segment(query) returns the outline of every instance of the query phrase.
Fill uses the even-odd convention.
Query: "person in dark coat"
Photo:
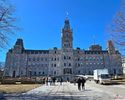
[[[54,77],[52,78],[53,82],[53,85],[55,85],[56,78]]]
[[[81,82],[82,82],[81,78],[78,78],[77,82],[78,84],[78,90],[81,90]]]
[[[48,77],[46,77],[45,80],[46,85],[48,85]]]
[[[60,85],[62,85],[63,79],[61,76],[60,81]]]
[[[85,82],[86,82],[85,78],[81,77],[83,78],[81,78],[82,90],[85,90]]]

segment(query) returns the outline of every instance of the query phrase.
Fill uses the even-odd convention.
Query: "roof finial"
[[[66,10],[66,19],[68,19],[69,14]]]

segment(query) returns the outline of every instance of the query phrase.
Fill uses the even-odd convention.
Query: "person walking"
[[[62,85],[63,80],[61,76],[60,81],[60,85]]]
[[[86,82],[85,78],[81,77],[83,78],[81,78],[82,90],[85,90],[85,82]]]
[[[80,76],[77,81],[78,85],[78,89],[80,92],[81,88],[81,81],[82,83]]]
[[[45,80],[46,85],[48,86],[48,77],[46,77]]]
[[[55,84],[56,78],[54,77],[52,78],[53,84],[54,86]]]
[[[52,85],[52,78],[50,77],[48,77],[48,81],[50,86]]]

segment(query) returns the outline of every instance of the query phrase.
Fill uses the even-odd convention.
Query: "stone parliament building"
[[[23,41],[22,39],[17,39],[17,40],[13,48],[8,51],[6,55],[6,60],[5,65],[4,76],[17,77],[23,77],[46,76],[61,76],[65,79],[67,79],[71,78],[72,75],[80,75],[78,74],[87,75],[91,75],[93,74],[93,70],[98,69],[106,68],[108,69],[110,74],[113,75],[118,74],[122,74],[123,72],[122,64],[121,55],[118,50],[116,50],[111,40],[110,39],[107,43],[107,48],[106,50],[102,50],[102,47],[99,45],[95,45],[95,44],[90,46],[89,50],[85,50],[78,48],[74,49],[73,46],[73,32],[70,26],[69,20],[70,19],[66,18],[64,23],[64,27],[62,28],[61,43],[61,49],[55,48],[47,50],[29,50],[24,48]]]

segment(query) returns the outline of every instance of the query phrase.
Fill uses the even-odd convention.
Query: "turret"
[[[23,44],[23,40],[21,39],[17,39],[17,40],[14,46],[13,51],[14,53],[18,53],[19,54],[23,52],[24,48]]]
[[[90,51],[102,51],[102,47],[99,45],[91,45],[89,48]]]
[[[114,45],[110,39],[107,43],[107,49],[109,54],[115,54],[115,49]]]
[[[69,19],[67,18],[66,17],[64,24],[64,26],[62,30],[62,49],[72,49],[73,47],[73,40],[72,31],[70,27]]]

